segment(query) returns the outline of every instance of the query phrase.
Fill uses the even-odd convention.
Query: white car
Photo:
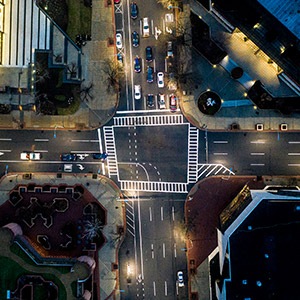
[[[134,85],[134,97],[136,100],[140,100],[141,98],[141,85]]]
[[[143,24],[142,23],[143,31],[143,37],[149,37],[150,34],[149,21],[148,17],[144,17],[142,22]]]
[[[163,94],[159,94],[158,97],[158,105],[160,109],[165,109],[166,107],[165,99],[165,95]]]
[[[157,74],[157,78],[158,88],[163,88],[164,86],[164,73],[162,72],[158,72]]]
[[[22,152],[20,156],[21,160],[40,160],[41,158],[41,153],[33,152]]]
[[[177,277],[178,285],[179,287],[183,287],[184,286],[184,282],[183,273],[182,271],[178,271],[177,273]]]
[[[118,49],[122,49],[123,45],[122,44],[122,37],[121,33],[117,33],[116,36],[116,46]]]

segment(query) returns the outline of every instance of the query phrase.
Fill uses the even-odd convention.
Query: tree
[[[104,226],[103,225],[101,221],[97,218],[94,218],[96,219],[86,221],[84,224],[84,230],[83,237],[87,239],[88,240],[92,241],[95,237],[99,237],[102,230]]]
[[[67,74],[69,74],[68,78],[69,76],[72,79],[76,78],[77,76],[78,67],[77,67],[76,63],[73,62],[67,65],[66,66]]]
[[[50,79],[50,75],[49,71],[47,67],[45,67],[37,61],[36,60],[35,67],[35,83],[39,83],[37,82],[43,83],[48,79]]]
[[[108,86],[107,89],[108,92],[118,92],[120,87],[120,81],[123,75],[123,65],[120,64],[117,60],[113,59],[107,59],[106,61],[105,59],[102,69],[103,73],[107,76],[106,78],[106,82]]]
[[[80,94],[81,98],[82,101],[86,101],[88,102],[93,99],[93,95],[91,93],[93,87],[93,83],[91,81],[90,85],[86,86],[82,86],[80,90]]]

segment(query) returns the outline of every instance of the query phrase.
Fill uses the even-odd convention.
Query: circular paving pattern
[[[213,115],[219,111],[221,107],[221,99],[215,92],[207,91],[206,91],[199,96],[198,101],[198,107],[200,111],[204,114],[209,115]]]

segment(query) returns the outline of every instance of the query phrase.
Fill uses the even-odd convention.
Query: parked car
[[[177,277],[178,285],[179,287],[183,287],[184,286],[184,282],[183,273],[182,271],[178,271],[177,273]]]
[[[163,88],[164,86],[164,73],[162,72],[158,72],[157,74],[157,78],[158,88]]]
[[[63,153],[65,154],[61,154],[60,157],[62,161],[75,161],[77,160],[77,156],[76,154],[68,153]]]
[[[133,31],[132,34],[132,46],[134,47],[138,47],[139,45],[139,34],[135,31]]]
[[[116,36],[116,46],[118,49],[122,49],[123,45],[122,44],[122,37],[121,33],[117,33]]]
[[[140,59],[137,55],[134,60],[134,71],[138,73],[141,72],[141,66]]]
[[[133,3],[132,1],[130,10],[131,12],[131,18],[133,19],[137,19],[138,15],[138,7],[136,3],[134,1]]]
[[[21,160],[40,160],[42,156],[41,153],[35,152],[29,152],[23,151],[20,156]]]
[[[148,83],[152,83],[154,81],[153,68],[148,66],[147,73],[147,81]]]
[[[114,4],[119,4],[121,1],[122,0],[114,0]]]
[[[172,41],[168,41],[167,44],[167,57],[173,57],[173,45]]]
[[[118,53],[117,55],[117,59],[121,66],[123,63],[123,57],[122,53]]]
[[[108,155],[106,152],[102,152],[104,153],[93,153],[93,156],[92,154],[93,159],[100,159],[101,161],[105,161]]]
[[[141,98],[141,85],[134,85],[134,97],[136,100],[140,100]]]
[[[152,48],[149,46],[147,46],[145,50],[146,52],[146,60],[147,62],[151,62],[153,59]]]
[[[148,17],[144,17],[142,22],[143,24],[142,23],[143,33],[143,37],[149,37],[150,34],[149,21]]]
[[[170,110],[173,112],[177,110],[177,99],[175,95],[173,94],[171,94],[170,97]]]
[[[165,99],[165,95],[163,94],[159,94],[158,97],[158,106],[160,109],[164,109],[166,108]]]
[[[148,94],[147,97],[147,106],[151,108],[154,107],[154,98],[153,94]]]

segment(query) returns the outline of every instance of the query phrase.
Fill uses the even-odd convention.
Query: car
[[[148,94],[147,97],[147,106],[151,108],[154,107],[154,98],[153,94]]]
[[[133,2],[132,1],[130,10],[131,12],[131,18],[133,19],[137,19],[138,15],[138,7],[136,3],[137,2]]]
[[[173,94],[171,94],[170,97],[170,110],[173,112],[177,110],[177,99],[175,95]]]
[[[40,160],[42,156],[41,153],[35,152],[31,152],[23,151],[20,156],[21,160]]]
[[[77,156],[76,154],[68,153],[64,153],[63,155],[62,153],[60,157],[62,161],[75,161],[77,160]]]
[[[164,86],[164,73],[162,72],[158,72],[157,74],[157,78],[158,88],[163,88]]]
[[[143,37],[149,37],[150,33],[149,25],[149,21],[148,17],[144,17],[142,23],[143,23],[142,25],[143,33]]]
[[[148,83],[152,83],[154,81],[153,68],[148,66],[147,73],[147,81]]]
[[[106,152],[102,152],[104,153],[93,153],[92,155],[93,159],[100,159],[101,161],[105,161],[108,155]]]
[[[134,60],[134,71],[138,73],[141,72],[141,66],[140,59],[137,55]]]
[[[116,36],[116,46],[118,49],[122,49],[123,45],[122,44],[122,37],[121,33],[117,33]]]
[[[167,57],[173,57],[173,45],[172,41],[168,41],[167,44]]]
[[[122,0],[114,0],[114,4],[119,4],[121,1]]]
[[[178,285],[179,287],[183,287],[184,286],[184,282],[183,273],[182,271],[178,271],[177,273],[177,277]]]
[[[72,164],[64,164],[64,172],[72,172]]]
[[[139,45],[139,34],[135,31],[133,31],[132,34],[132,46],[134,47],[138,47]]]
[[[164,109],[166,108],[165,99],[165,95],[163,94],[159,94],[158,97],[158,105],[160,109]]]
[[[134,85],[134,97],[136,100],[140,100],[141,98],[141,85]]]
[[[146,60],[147,62],[151,62],[153,60],[152,47],[148,46],[145,48],[146,54]]]
[[[122,53],[118,53],[117,55],[117,59],[120,65],[123,65],[123,57]]]

